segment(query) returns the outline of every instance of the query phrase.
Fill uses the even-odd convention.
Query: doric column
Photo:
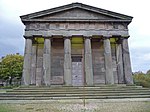
[[[44,42],[44,46],[43,59],[43,68],[44,76],[43,77],[45,85],[48,86],[51,84],[51,39],[49,38],[45,38]]]
[[[64,79],[65,83],[67,86],[72,85],[72,81],[71,70],[71,43],[70,38],[66,37],[64,39]]]
[[[92,62],[92,58],[91,43],[91,39],[89,37],[85,37],[85,42],[84,40],[85,46],[85,70],[86,84],[89,85],[93,85],[93,67],[92,64],[93,66]]]
[[[130,57],[128,43],[128,39],[126,38],[124,38],[122,44],[123,58],[123,65],[124,69],[125,81],[126,84],[133,84],[132,72],[131,67]]]
[[[37,46],[37,55],[36,68],[36,86],[41,86],[43,83],[43,45],[40,43],[38,43]],[[37,40],[38,42],[38,37]],[[43,42],[43,44],[44,44],[44,43]]]
[[[118,78],[118,82],[119,84],[123,84],[124,83],[124,79],[123,66],[122,52],[122,39],[119,39],[117,43],[116,50],[117,66],[117,70]]]
[[[108,37],[104,37],[104,41],[103,39],[104,43],[104,56],[105,60],[104,58],[105,62],[105,70],[106,80],[106,84],[114,84],[113,70],[112,63],[112,59],[111,50],[110,41]]]
[[[31,62],[32,48],[32,39],[26,38],[25,43],[24,59],[23,72],[23,84],[26,85],[30,85],[30,79],[31,75],[30,77],[31,73]]]
[[[31,82],[32,86],[34,84],[36,84],[36,58],[37,58],[36,54],[37,46],[36,45],[32,45],[32,55],[31,68]]]

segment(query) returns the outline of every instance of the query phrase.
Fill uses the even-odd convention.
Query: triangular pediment
[[[27,20],[33,21],[31,20],[40,21],[48,20],[55,21],[68,20],[77,20],[75,21],[82,20],[96,20],[94,21],[101,20],[106,20],[115,21],[121,20],[131,22],[132,18],[133,17],[121,14],[106,10],[98,8],[83,4],[79,3],[73,3],[71,4],[70,4],[54,8],[38,12],[22,16],[21,17],[22,21],[29,21]]]
[[[43,20],[56,19],[54,18],[58,19],[62,19],[60,18],[65,19],[100,19],[102,20],[107,19],[111,20],[109,19],[118,19],[117,17],[113,17],[106,15],[102,14],[87,10],[80,8],[74,8],[67,10],[58,12],[56,13],[45,15],[40,17],[36,17],[33,19],[45,19]]]

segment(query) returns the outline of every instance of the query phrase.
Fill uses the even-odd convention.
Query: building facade
[[[21,19],[25,26],[25,32],[24,36],[25,40],[24,62],[22,80],[24,85],[34,85],[39,86],[44,85],[48,86],[53,85],[80,86],[84,86],[85,85],[89,86],[103,84],[133,84],[132,74],[128,44],[129,33],[128,32],[128,24],[132,21],[132,17],[125,15],[106,10],[83,4],[79,3],[74,3],[54,8],[30,14],[21,16]]]

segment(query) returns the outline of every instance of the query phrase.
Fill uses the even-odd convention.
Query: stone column
[[[91,43],[91,39],[89,37],[85,37],[85,42],[84,40],[85,46],[85,70],[86,84],[89,85],[93,85],[93,67],[92,58]]]
[[[64,79],[65,85],[69,86],[72,85],[72,81],[71,68],[71,43],[70,38],[66,37],[64,39]]]
[[[51,82],[51,39],[49,38],[45,38],[44,45],[43,59],[43,63],[44,77],[43,75],[44,82],[46,86],[50,86]]]
[[[36,45],[32,45],[32,55],[31,68],[31,83],[32,85],[36,84],[36,58],[37,58],[36,54],[37,46]]]
[[[105,65],[105,70],[106,80],[106,84],[114,84],[114,78],[113,73],[112,60],[111,49],[110,42],[109,38],[105,37],[104,40],[104,51]]]
[[[44,82],[43,77],[43,47],[44,43],[38,43],[37,46],[37,59],[36,63],[37,61],[36,66],[36,86],[41,86],[43,83]],[[38,38],[37,37],[37,39],[38,39]]]
[[[30,79],[31,75],[30,77],[31,73],[31,62],[32,48],[32,39],[27,38],[25,41],[25,45],[24,58],[23,73],[23,78],[22,76],[23,80],[23,84],[26,85],[30,85],[30,81],[31,83]]]
[[[117,66],[117,70],[118,78],[118,82],[119,84],[123,84],[124,83],[124,79],[123,66],[122,52],[122,39],[119,39],[117,43],[116,50]]]
[[[123,58],[123,65],[124,69],[125,81],[126,84],[133,84],[133,80],[131,66],[130,57],[128,43],[128,39],[126,38],[124,38],[122,44]]]

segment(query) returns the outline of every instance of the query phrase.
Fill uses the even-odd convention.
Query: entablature
[[[79,35],[85,37],[93,37],[97,36],[108,37],[116,36],[114,37],[129,37],[128,30],[115,30],[117,31],[113,30],[107,30],[91,31],[92,30],[88,31],[80,31],[82,30],[76,31],[62,31],[58,30],[60,31],[50,30],[52,31],[25,31],[25,35],[23,36],[27,37],[31,37],[35,36],[40,37],[46,37],[44,38],[49,37],[55,36],[56,38],[56,36],[61,37],[61,36],[64,37],[68,37],[77,36]]]

